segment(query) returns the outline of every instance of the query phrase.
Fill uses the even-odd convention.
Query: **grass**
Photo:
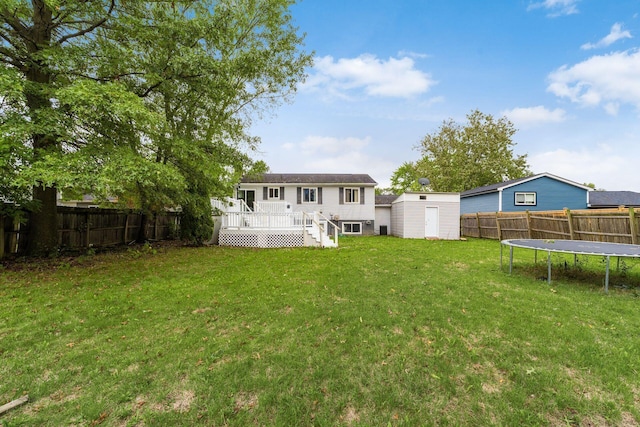
[[[0,425],[154,426],[159,425],[307,426],[526,425],[573,426],[640,425],[640,355],[637,274],[631,266],[612,276],[609,294],[602,292],[603,267],[596,261],[580,264],[579,277],[554,266],[551,287],[537,276],[546,272],[546,259],[534,266],[526,250],[516,250],[514,275],[500,269],[500,244],[494,241],[429,241],[379,237],[342,238],[340,249],[158,248],[51,261],[43,264],[15,264],[0,271],[0,405],[28,393],[30,402],[0,416]]]

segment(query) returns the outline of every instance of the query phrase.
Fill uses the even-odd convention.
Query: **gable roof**
[[[602,208],[607,207],[616,207],[621,206],[632,207],[636,207],[640,206],[640,193],[629,191],[592,191],[589,195],[589,207],[598,207]]]
[[[394,201],[400,196],[396,195],[376,195],[375,198],[375,205],[391,205],[393,201]]]
[[[537,174],[522,178],[510,180],[490,185],[479,187],[462,192],[460,196],[461,198],[496,192],[500,192],[504,189],[530,181],[543,177],[547,177],[559,181],[590,191],[591,188],[566,179],[545,172],[546,173]]]
[[[258,176],[244,177],[241,180],[242,183],[258,183],[281,184],[367,184],[375,186],[378,183],[367,174],[314,174],[310,173],[294,174],[281,174],[267,173]]]

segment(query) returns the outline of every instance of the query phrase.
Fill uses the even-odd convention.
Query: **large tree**
[[[269,110],[295,90],[296,83],[304,78],[304,68],[312,63],[310,56],[300,51],[301,40],[291,23],[290,0],[216,0],[156,2],[152,1],[0,0],[0,86],[14,89],[4,95],[0,126],[0,161],[7,166],[16,184],[10,187],[0,180],[0,190],[6,191],[5,198],[23,200],[25,187],[31,187],[36,207],[30,214],[30,254],[49,252],[57,246],[56,190],[91,192],[99,197],[116,196],[129,205],[150,214],[169,206],[182,206],[187,214],[206,219],[208,212],[208,196],[229,193],[230,183],[253,163],[247,153],[259,142],[246,133],[253,113]],[[207,231],[195,233],[201,238]]]
[[[531,173],[525,155],[516,155],[513,150],[515,144],[512,139],[516,131],[512,123],[505,117],[496,120],[490,115],[474,110],[467,117],[468,122],[462,126],[451,119],[444,121],[436,133],[425,135],[417,148],[423,156],[412,165],[414,176],[429,178],[432,191],[461,192],[469,189],[527,176]],[[405,163],[404,168],[409,168]]]

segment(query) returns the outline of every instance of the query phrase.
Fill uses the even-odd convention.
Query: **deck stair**
[[[212,240],[222,245],[256,247],[293,247],[298,246],[333,247],[338,247],[338,226],[318,212],[293,212],[289,203],[285,201],[255,201],[253,207],[247,206],[243,200],[229,199],[223,201],[212,200],[212,205],[218,215],[220,223],[218,239],[214,236]],[[326,231],[332,231],[332,236]]]

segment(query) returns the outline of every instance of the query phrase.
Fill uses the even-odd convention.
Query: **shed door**
[[[425,207],[425,238],[440,237],[438,236],[439,222],[439,207]]]

